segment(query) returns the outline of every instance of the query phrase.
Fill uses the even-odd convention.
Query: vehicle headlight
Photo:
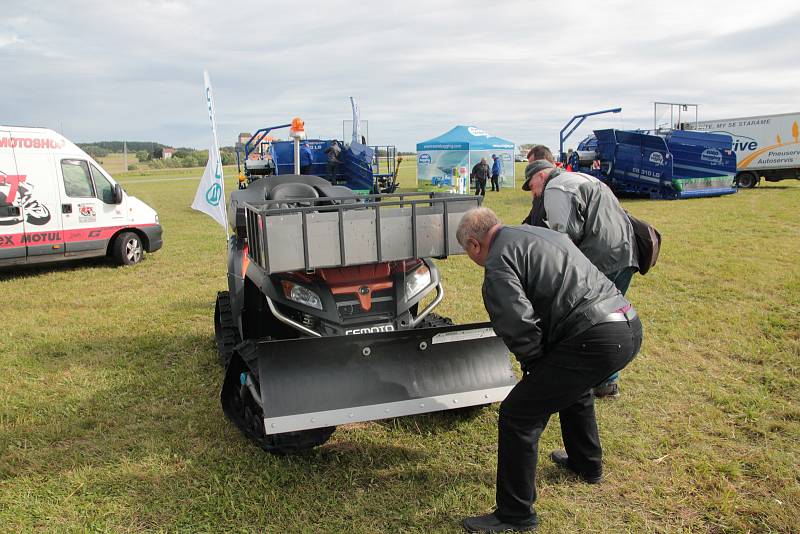
[[[287,281],[282,281],[285,297],[290,300],[322,311],[323,307],[321,300],[317,294],[313,291],[304,286]]]
[[[410,300],[431,284],[431,274],[427,266],[423,265],[406,277],[405,284],[405,299]]]

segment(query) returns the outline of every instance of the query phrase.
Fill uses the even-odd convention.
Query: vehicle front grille
[[[352,294],[344,294],[334,295],[334,297],[339,315],[342,321],[380,316],[384,318],[394,318],[396,312],[396,308],[393,289],[375,291],[372,295],[372,305],[370,310],[363,310],[356,295]]]

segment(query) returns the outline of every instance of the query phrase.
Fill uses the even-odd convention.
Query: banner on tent
[[[499,162],[499,183],[501,187],[513,188],[515,175],[514,154],[515,145],[511,142],[491,135],[476,127],[460,125],[437,137],[417,144],[417,188],[426,191],[462,191],[471,189],[470,178],[472,168],[484,157],[491,169],[494,162],[491,156],[496,155]]]
[[[417,160],[418,164],[417,181],[418,189],[424,191],[444,191],[455,192],[459,191],[466,192],[469,188],[469,173],[471,169],[469,165],[469,150],[430,150],[423,152],[418,152]]]

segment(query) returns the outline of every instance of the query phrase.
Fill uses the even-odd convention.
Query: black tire
[[[142,241],[139,235],[133,232],[123,232],[117,236],[112,245],[112,255],[115,262],[120,265],[132,265],[140,262],[144,256],[144,250]]]
[[[223,367],[227,366],[235,350],[236,345],[240,342],[240,338],[239,333],[233,318],[229,292],[227,291],[218,292],[215,307],[214,323],[215,331],[215,341],[217,346],[220,362]]]
[[[227,367],[221,395],[221,401],[224,413],[244,435],[262,449],[272,454],[280,455],[295,454],[315,447],[327,442],[337,427],[327,427],[280,434],[266,435],[263,426],[263,411],[253,399],[248,390],[240,384],[239,375],[248,369],[240,356],[235,352]]]
[[[753,188],[758,184],[758,179],[755,174],[748,172],[737,174],[736,179],[736,183],[738,188],[746,188],[748,189]]]

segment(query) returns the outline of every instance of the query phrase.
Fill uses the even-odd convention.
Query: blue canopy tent
[[[485,157],[491,168],[493,162],[491,157],[494,153],[501,161],[500,186],[513,188],[515,183],[514,166],[514,156],[515,146],[513,142],[491,135],[480,129],[473,126],[458,125],[442,135],[417,144],[417,188],[422,190],[459,191],[459,180],[462,186],[469,183],[469,175],[473,166]]]

